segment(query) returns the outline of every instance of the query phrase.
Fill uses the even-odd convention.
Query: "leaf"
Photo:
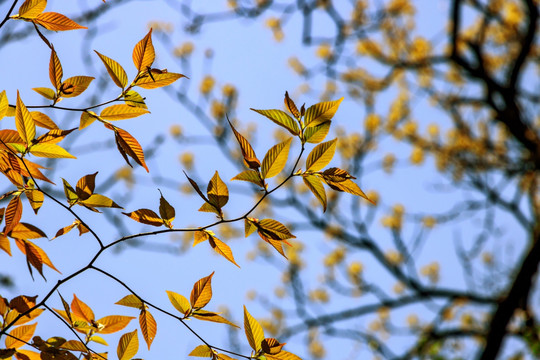
[[[329,131],[331,123],[331,120],[316,126],[310,127],[305,129],[304,134],[304,138],[305,142],[312,143],[318,143],[324,140],[326,137]]]
[[[344,181],[348,179],[357,179],[353,176],[351,175],[346,171],[335,167],[324,170],[321,174],[322,176],[325,180],[333,182],[340,182]]]
[[[337,182],[325,181],[331,188],[337,191],[347,192],[348,193],[359,196],[365,199],[375,205],[375,203],[370,199],[367,196],[358,186],[358,185],[351,180],[350,179],[341,182]]]
[[[139,322],[142,334],[147,344],[148,350],[150,350],[151,345],[156,335],[157,331],[157,324],[154,318],[148,310],[142,309],[139,318]]]
[[[21,218],[22,214],[22,209],[23,209],[21,200],[19,195],[12,198],[8,204],[5,213],[5,226],[4,233],[8,234],[12,231],[19,222]]]
[[[261,346],[264,353],[269,354],[277,354],[282,351],[283,345],[284,347],[285,343],[281,344],[274,338],[265,338],[262,342]]]
[[[135,107],[140,107],[146,109],[147,109],[147,105],[145,104],[144,99],[141,95],[133,90],[130,90],[124,93],[124,100],[127,105]]]
[[[306,165],[307,171],[318,171],[327,165],[332,159],[334,155],[336,148],[337,139],[335,139],[330,141],[322,143],[316,146],[310,153],[306,161]]]
[[[8,335],[12,335],[5,338],[5,344],[6,348],[14,348],[16,349],[26,344],[26,342],[29,342],[34,334],[37,323],[29,325],[24,325],[14,328]]]
[[[123,208],[114,202],[114,201],[107,197],[103,195],[99,194],[92,194],[88,199],[84,200],[79,200],[79,203],[91,208],[99,207],[116,208]]]
[[[29,350],[21,349],[19,349],[15,354],[15,358],[18,360],[41,360],[41,354],[37,352]],[[74,360],[72,357],[70,360]]]
[[[96,332],[102,334],[109,334],[117,332],[125,328],[130,322],[135,317],[116,315],[112,315],[110,316],[106,316],[96,321],[98,324],[104,327],[99,326]]]
[[[199,345],[188,354],[188,356],[199,357],[211,357],[213,356],[213,352],[211,348],[206,345]]]
[[[217,238],[213,236],[210,236],[209,241],[210,244],[215,251],[240,268],[240,266],[236,263],[232,252],[229,246],[228,245]]]
[[[259,110],[251,108],[254,111],[266,117],[275,123],[283,127],[288,130],[291,134],[296,136],[300,133],[300,129],[298,125],[297,121],[292,118],[286,113],[280,110]]]
[[[302,360],[301,358],[291,353],[284,350],[283,350],[278,353],[274,355],[265,355],[266,359],[269,360]]]
[[[184,315],[188,314],[191,308],[189,301],[183,296],[177,293],[170,291],[166,290],[170,302],[175,308],[177,310]]]
[[[64,15],[54,12],[46,12],[38,15],[33,21],[38,24],[49,30],[56,31],[64,31],[82,29],[87,29],[87,27],[82,26],[78,24]]]
[[[84,176],[79,179],[76,185],[76,189],[75,191],[79,199],[84,200],[88,199],[93,193],[94,192],[95,184],[95,178],[98,172],[95,172],[97,173],[86,175]]]
[[[61,64],[56,52],[54,49],[51,49],[51,54],[49,66],[49,75],[51,83],[56,91],[58,91],[62,83],[63,72]]]
[[[152,35],[152,29],[150,29],[146,36],[135,45],[132,56],[134,64],[136,68],[139,72],[145,70],[153,64],[155,57],[155,53],[154,48],[152,42],[151,33]]]
[[[42,87],[38,87],[36,88],[32,88],[32,90],[36,91],[36,92],[44,97],[49,100],[54,100],[56,95],[56,94],[55,90],[48,88]]]
[[[127,333],[122,336],[119,341],[117,349],[117,353],[119,360],[131,360],[135,356],[138,351],[139,344],[138,341],[137,330],[132,331],[134,332]]]
[[[80,122],[80,124],[78,129],[81,130],[92,124],[99,117],[93,112],[89,111],[85,111],[81,113]]]
[[[323,102],[310,106],[306,111],[304,118],[305,126],[310,127],[316,126],[331,120],[332,119],[344,98],[343,97],[335,101],[331,101]]]
[[[120,300],[114,304],[130,307],[139,309],[143,309],[144,307],[144,303],[136,296],[132,294],[131,294],[124,297]]]
[[[247,237],[257,230],[257,223],[259,222],[252,221],[255,219],[247,218],[246,218],[244,223],[245,227],[245,237]]]
[[[321,180],[317,176],[313,175],[307,175],[303,176],[303,180],[306,185],[315,196],[319,200],[323,207],[323,212],[326,211],[327,206],[327,202],[326,193],[323,185]]]
[[[112,105],[106,108],[101,112],[100,117],[103,119],[111,121],[122,120],[137,117],[149,113],[149,111],[143,108],[139,107],[135,107],[124,104],[118,104],[116,105]]]
[[[82,301],[74,294],[73,299],[71,303],[71,312],[75,315],[89,323],[91,323],[95,318],[95,316],[91,308]]]
[[[118,62],[94,50],[100,58],[104,64],[108,73],[115,84],[122,89],[125,88],[128,82],[128,78],[126,73],[122,66]]]
[[[238,174],[233,178],[230,180],[238,180],[251,182],[261,187],[262,188],[264,188],[264,184],[262,181],[258,171],[252,170],[246,170]]]
[[[40,238],[47,237],[45,233],[34,225],[22,222],[18,222],[14,227],[8,234],[10,237],[14,238],[27,240],[28,239],[35,239]]]
[[[43,113],[38,111],[32,111],[30,113],[35,123],[35,125],[49,130],[58,129],[58,127],[50,118],[50,117]]]
[[[130,213],[122,213],[136,221],[141,223],[158,227],[164,225],[163,220],[153,211],[149,209],[144,209],[139,209]]]
[[[9,256],[12,256],[10,244],[9,240],[7,237],[4,233],[0,233],[0,250],[2,250],[6,252]]]
[[[194,189],[202,199],[206,202],[208,202],[208,200],[204,194],[202,192],[199,187],[197,183],[187,175],[185,171],[184,172],[184,173],[186,177]]]
[[[212,297],[211,280],[215,272],[212,272],[209,276],[202,278],[195,283],[192,290],[190,297],[190,304],[193,309],[200,309],[207,305],[209,301],[210,301]]]
[[[47,0],[26,0],[20,7],[18,13],[19,17],[27,19],[31,19],[36,17],[43,12],[47,4]]]
[[[72,223],[74,224],[69,225],[58,230],[55,235],[51,240],[53,240],[61,236],[66,234],[78,225],[76,223]]]
[[[68,340],[59,347],[59,348],[68,350],[72,351],[87,352],[89,351],[85,344],[80,341],[76,340]]]
[[[194,241],[193,246],[195,246],[202,242],[207,241],[210,237],[211,236],[207,230],[200,230],[194,232]]]
[[[135,138],[128,133],[127,131],[106,123],[105,126],[111,130],[115,131],[115,138],[119,149],[126,160],[127,164],[131,166],[131,165],[127,160],[126,154],[131,157],[149,173],[148,167],[146,165],[142,148]]]
[[[64,188],[64,192],[69,204],[71,205],[78,201],[78,197],[75,190],[74,190],[68,182],[64,179],[62,179],[63,181]]]
[[[175,218],[175,210],[163,196],[160,190],[160,204],[159,209],[160,215],[167,227],[172,228],[172,222]]]
[[[93,336],[89,338],[89,340],[105,346],[108,346],[108,343],[101,337],[97,335],[93,335]]]
[[[196,310],[192,315],[194,318],[205,321],[209,321],[218,323],[222,323],[235,327],[239,328],[239,326],[238,326],[226,319],[221,316],[217,313],[212,312],[203,310]]]
[[[26,256],[29,267],[30,273],[31,273],[30,265],[37,269],[40,275],[44,277],[42,270],[44,264],[48,266],[52,269],[60,273],[60,272],[52,263],[45,252],[39,247],[33,243],[27,240],[15,239],[15,242],[20,251]]]
[[[214,175],[208,184],[207,190],[207,194],[209,203],[213,205],[217,208],[220,209],[227,204],[229,196],[228,189],[225,183],[221,179],[217,171],[216,171]]]
[[[46,133],[38,137],[35,142],[38,143],[57,143],[64,139],[65,137],[75,130],[77,129],[75,128],[67,130],[56,129],[53,129]]]
[[[261,326],[254,317],[253,319],[244,304],[244,327],[247,339],[252,349],[257,353],[261,348],[261,344],[265,337],[263,330]]]
[[[38,143],[30,146],[29,152],[33,155],[38,157],[55,158],[69,158],[76,159],[76,157],[72,155],[63,148],[55,144],[49,143]]]
[[[185,77],[185,75],[177,73],[170,72],[166,72],[156,73],[153,68],[151,71],[152,76],[147,75],[139,77],[136,81],[134,85],[146,89],[153,89],[170,85],[180,78]]]
[[[7,97],[5,89],[4,91],[0,92],[0,120],[2,120],[6,114],[9,108],[9,103]]]
[[[301,115],[293,100],[291,99],[290,98],[288,93],[286,90],[285,94],[284,103],[286,108],[294,117],[298,119]]]
[[[207,202],[206,201],[198,210],[198,211],[205,212],[210,212],[215,213],[218,217],[223,218],[223,213],[220,209],[213,205]]]
[[[17,326],[22,325],[34,320],[44,312],[44,309],[34,309],[28,314],[24,316],[23,316],[13,323],[13,326]],[[13,322],[21,313],[18,311],[14,309],[12,309],[6,317],[5,320],[5,324],[9,324]]]
[[[21,99],[18,90],[17,92],[16,113],[15,118],[17,131],[21,138],[26,144],[30,144],[35,137],[36,132],[35,127],[35,122],[30,113],[24,104]]]
[[[94,77],[84,76],[76,76],[66,79],[61,85],[59,91],[59,95],[68,98],[76,97],[85,91],[94,79]]]
[[[284,240],[292,238],[297,238],[291,234],[287,228],[281,223],[275,220],[271,219],[263,219],[258,222],[258,229],[260,234],[262,232],[265,236],[275,240]]]
[[[257,158],[253,149],[247,140],[238,132],[236,130],[230,121],[227,119],[240,146],[244,161],[247,167],[254,170],[258,170],[260,166],[260,162]]]
[[[293,138],[289,138],[289,139],[272,147],[273,148],[269,149],[263,160],[261,170],[261,175],[263,179],[271,178],[279,174],[283,169],[286,164],[292,139]]]

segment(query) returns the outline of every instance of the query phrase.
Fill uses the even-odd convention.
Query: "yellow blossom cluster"
[[[440,275],[440,267],[438,263],[437,262],[433,262],[431,263],[426,265],[421,268],[420,271],[421,275],[425,276],[428,278],[430,282],[435,284],[439,281]]]
[[[319,289],[312,290],[309,294],[309,298],[312,302],[316,302],[327,303],[329,300],[329,295],[326,289],[322,288],[317,288]]]
[[[284,32],[283,32],[280,19],[275,17],[271,17],[266,20],[265,25],[269,28],[270,28],[273,34],[275,40],[279,42],[279,41],[283,40],[284,36]]]
[[[191,152],[187,151],[187,152],[182,153],[179,158],[180,161],[185,170],[190,170],[193,168],[194,160],[194,154]]]
[[[194,49],[194,44],[191,42],[184,42],[184,43],[176,47],[173,51],[174,56],[179,57],[186,57],[192,54]]]
[[[131,167],[127,166],[123,166],[115,172],[114,176],[116,180],[123,180],[130,189],[135,183],[135,179],[133,174],[133,170]]]
[[[391,213],[387,216],[383,217],[381,221],[383,226],[390,228],[394,230],[400,230],[402,227],[404,211],[404,207],[400,204],[396,204],[392,209]]]
[[[177,138],[182,136],[183,132],[181,125],[177,124],[173,124],[169,129],[169,134],[173,137]]]
[[[403,255],[399,252],[395,250],[388,250],[384,255],[386,260],[392,265],[396,266],[403,262]]]
[[[206,76],[205,76],[201,82],[200,87],[200,92],[205,95],[208,95],[213,89],[215,84],[215,80],[213,76],[208,75]]]
[[[288,64],[292,69],[295,72],[299,75],[305,75],[307,71],[306,70],[305,66],[301,63],[299,59],[295,57],[292,57],[288,59]]]
[[[315,53],[317,57],[318,57],[324,60],[330,60],[333,55],[333,51],[331,45],[328,43],[321,43],[317,48]]]
[[[346,248],[342,247],[338,247],[333,251],[328,254],[324,259],[324,265],[328,267],[334,266],[340,264],[345,259],[346,253]]]
[[[157,21],[150,21],[147,25],[148,28],[154,30],[152,31],[157,32],[170,33],[174,31],[174,26],[173,24],[169,22]]]

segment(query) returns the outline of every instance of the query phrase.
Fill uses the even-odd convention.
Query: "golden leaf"
[[[202,278],[195,283],[192,290],[190,297],[190,304],[193,309],[200,309],[207,305],[210,300],[211,300],[212,296],[211,280],[215,272],[212,272],[209,276]]]
[[[31,19],[36,17],[43,12],[47,4],[47,0],[26,0],[20,7],[18,13],[19,17],[27,19]]]
[[[128,164],[131,166],[127,158],[128,155],[132,158],[148,172],[149,172],[148,168],[146,165],[142,148],[136,139],[130,134],[126,131],[107,123],[106,122],[105,126],[115,132],[115,137],[118,148],[121,153]]]
[[[49,143],[38,143],[30,146],[29,152],[33,155],[38,157],[55,158],[69,158],[76,159],[76,157],[72,155],[63,148],[55,144]]]
[[[208,184],[207,190],[208,202],[217,208],[221,209],[228,201],[229,196],[228,189],[225,183],[221,179],[217,171],[216,171],[214,175]]]
[[[59,129],[57,125],[50,119],[50,117],[43,113],[38,111],[32,111],[30,113],[36,125],[49,130],[58,129]]]
[[[209,321],[218,323],[222,323],[235,327],[239,328],[239,326],[238,326],[226,319],[221,316],[217,313],[212,312],[203,310],[196,310],[192,315],[194,318],[205,321]]]
[[[194,231],[194,241],[193,246],[195,246],[202,242],[207,241],[210,237],[210,235],[208,231],[204,230]]]
[[[279,174],[283,169],[286,164],[288,157],[291,142],[293,138],[289,138],[289,139],[272,147],[266,154],[263,160],[261,168],[261,175],[263,179],[271,178]]]
[[[76,97],[86,90],[90,84],[94,79],[94,77],[84,76],[76,76],[66,79],[61,85],[59,91],[59,96],[62,96],[66,98]]]
[[[340,104],[344,99],[343,97],[335,101],[331,101],[323,102],[310,106],[306,111],[304,119],[306,127],[311,127],[316,126],[331,120],[335,114]]]
[[[136,296],[132,294],[131,294],[124,297],[120,300],[115,303],[115,304],[139,309],[143,309],[144,307],[144,303]]]
[[[160,204],[159,209],[160,215],[167,227],[172,228],[172,222],[175,218],[175,210],[163,196],[160,191]]]
[[[141,223],[158,227],[164,225],[163,220],[153,211],[149,209],[144,209],[139,209],[130,213],[122,213],[136,221]]]
[[[297,121],[292,118],[286,113],[280,110],[259,110],[251,108],[254,111],[266,117],[275,123],[283,127],[288,130],[291,134],[296,136],[300,133],[300,129],[298,125]]]
[[[184,315],[188,314],[191,308],[189,301],[183,296],[177,293],[170,291],[166,290],[170,302],[175,308],[177,310]]]
[[[89,306],[79,299],[78,299],[76,295],[74,293],[73,299],[71,303],[71,312],[75,315],[89,323],[91,323],[95,318],[95,316],[92,310]]]
[[[147,69],[153,64],[155,57],[155,53],[151,38],[152,30],[151,28],[146,36],[135,45],[132,56],[135,67],[140,72]]]
[[[60,272],[52,263],[45,252],[39,247],[33,243],[29,241],[20,239],[15,239],[15,242],[20,251],[27,257],[27,262],[37,269],[40,275],[44,277],[42,270],[44,264],[48,266],[59,273]],[[29,266],[30,273],[31,270]]]
[[[271,219],[264,219],[259,221],[257,225],[259,233],[263,233],[266,237],[276,240],[284,240],[292,238],[295,238],[283,224],[275,220]]]
[[[42,309],[38,309],[40,308],[32,310],[29,314],[28,314],[19,318],[15,323],[14,321],[13,326],[17,326],[22,325],[34,320],[35,319],[39,316],[46,310]],[[9,313],[5,319],[5,324],[9,324],[13,322],[17,317],[17,316],[21,314],[17,310],[13,309]]]
[[[251,347],[257,353],[261,348],[261,344],[265,337],[263,330],[261,326],[254,317],[253,319],[244,304],[244,327],[246,336]]]
[[[79,203],[84,205],[90,208],[100,207],[115,208],[123,208],[114,202],[114,201],[107,197],[103,195],[99,194],[92,194],[88,199],[84,200],[79,200]]]
[[[288,93],[286,90],[285,94],[284,103],[286,108],[294,117],[298,119],[301,115],[293,100],[290,98]]]
[[[45,233],[34,225],[22,222],[18,222],[14,227],[8,234],[10,237],[14,238],[27,240],[28,239],[35,239],[45,237],[47,237]]]
[[[14,348],[16,349],[24,345],[31,340],[36,328],[37,323],[29,325],[23,325],[15,328],[8,334],[12,335],[5,338],[5,344],[6,348]]]
[[[146,109],[147,109],[147,105],[145,104],[144,99],[140,94],[133,90],[130,90],[124,93],[124,100],[126,104],[127,105],[135,107],[140,107]]]
[[[38,24],[49,30],[56,31],[64,31],[80,29],[87,29],[87,27],[78,24],[64,15],[54,12],[46,12],[38,15],[33,21]]]
[[[333,182],[340,182],[344,181],[348,179],[357,179],[353,176],[351,175],[346,171],[335,167],[324,170],[321,174],[322,176],[325,180]]]
[[[315,143],[313,144],[319,143],[325,139],[329,131],[331,123],[331,121],[327,121],[319,125],[307,128],[304,132],[304,141],[310,143]]]
[[[56,91],[58,91],[62,83],[63,72],[61,64],[56,52],[54,49],[51,49],[51,54],[49,66],[49,75],[51,83]]]
[[[256,219],[248,218],[244,220],[245,233],[245,237],[247,237],[257,230],[257,222],[253,221]]]
[[[316,146],[310,153],[306,161],[306,165],[307,171],[318,171],[327,165],[332,159],[334,155],[336,148],[337,139],[335,139],[330,141],[322,143]]]
[[[70,205],[74,204],[78,199],[78,197],[75,190],[72,187],[65,179],[61,179],[63,180],[64,190],[65,195],[67,200]]]
[[[246,170],[238,174],[233,178],[230,180],[234,180],[247,181],[253,183],[263,188],[265,187],[260,175],[258,171],[252,170]]]
[[[56,96],[56,94],[55,90],[48,88],[42,87],[38,87],[36,88],[32,88],[32,90],[36,91],[36,92],[44,97],[49,100],[54,100]]]
[[[269,354],[276,354],[280,352],[285,344],[285,343],[282,344],[278,342],[275,338],[265,338],[262,342],[261,346],[264,353]]]
[[[88,111],[83,111],[81,114],[80,121],[79,130],[81,130],[90,125],[99,117],[94,112]]]
[[[213,352],[211,348],[206,345],[199,345],[188,354],[188,356],[199,357],[211,357],[213,356]]]
[[[31,206],[35,213],[36,215],[44,202],[44,193],[36,189],[28,189],[30,190],[25,190],[25,194]]]
[[[217,238],[213,236],[210,236],[209,241],[210,244],[215,251],[240,268],[240,267],[235,261],[232,251],[228,245]]]
[[[75,191],[79,199],[85,200],[87,199],[93,194],[95,186],[95,178],[98,172],[95,172],[97,173],[86,175],[84,176],[79,179],[76,185],[76,189]]]
[[[357,184],[352,181],[352,180],[349,179],[344,181],[338,182],[334,182],[325,180],[326,183],[333,189],[337,191],[345,192],[362,197],[374,205],[375,205],[375,202],[368,198],[366,194],[359,188]]]
[[[125,88],[128,82],[128,78],[126,72],[120,64],[114,60],[94,50],[100,58],[104,64],[108,73],[115,84],[122,89]]]
[[[5,213],[5,226],[4,233],[8,234],[12,231],[19,222],[21,218],[22,214],[22,203],[19,195],[12,198],[8,204]]]
[[[125,316],[117,315],[113,315],[109,316],[106,316],[96,321],[98,325],[97,333],[104,334],[109,334],[120,331],[126,327],[134,317]]]
[[[73,351],[85,352],[89,352],[89,350],[85,344],[77,340],[68,340],[59,347],[59,348]]]
[[[124,104],[118,104],[116,105],[112,105],[106,108],[101,112],[100,117],[103,119],[111,121],[122,120],[137,117],[149,113],[149,111],[143,108],[139,107],[135,107]]]
[[[230,126],[240,146],[244,161],[247,167],[254,170],[258,170],[260,166],[260,162],[257,158],[253,149],[247,140],[238,132],[236,130],[230,121],[228,120]]]
[[[279,353],[272,355],[265,354],[266,359],[269,360],[302,360],[301,358],[289,352],[282,350]]]
[[[76,130],[76,128],[68,130],[54,129],[40,136],[36,139],[35,143],[57,143],[64,139],[67,135]]]
[[[139,344],[138,341],[137,330],[132,331],[134,332],[127,333],[122,336],[119,341],[117,349],[117,353],[119,360],[131,360],[135,356],[138,351]]]
[[[0,92],[0,120],[2,120],[6,114],[8,110],[9,106],[9,103],[7,97],[5,89],[4,91]]]
[[[9,239],[7,237],[4,233],[0,233],[0,249],[4,251],[10,256],[12,256]]]
[[[157,331],[157,324],[154,318],[148,310],[142,309],[139,318],[139,322],[142,334],[147,344],[148,350],[150,350],[151,345],[156,335]]]
[[[17,130],[20,136],[26,144],[30,144],[35,137],[36,131],[35,126],[35,122],[30,113],[24,104],[21,99],[18,90],[17,92],[16,113],[15,117]]]
[[[323,211],[326,211],[327,206],[327,202],[326,193],[323,185],[321,180],[317,176],[313,175],[304,175],[303,178],[304,183],[317,198],[323,206]]]
[[[153,89],[170,85],[171,84],[180,78],[185,77],[185,75],[171,72],[156,73],[154,69],[149,72],[153,75],[151,76],[147,74],[139,77],[136,81],[134,85],[146,89]]]

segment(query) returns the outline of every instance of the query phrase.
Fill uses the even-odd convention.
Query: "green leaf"
[[[335,139],[330,141],[322,143],[316,146],[310,153],[306,161],[307,171],[318,171],[325,167],[332,159],[334,155],[336,147],[337,139]]]
[[[310,106],[306,111],[304,119],[305,125],[307,127],[311,127],[316,126],[331,120],[332,119],[344,98],[343,97],[338,100],[334,101],[323,102]]]
[[[293,138],[289,138],[289,139],[281,143],[274,146],[268,151],[263,160],[261,168],[261,175],[263,179],[271,178],[279,174],[283,169],[287,161],[288,156],[292,139]]]
[[[291,134],[296,136],[300,133],[300,129],[297,122],[286,113],[280,110],[258,110],[252,108],[250,109],[266,117],[275,123],[283,127],[288,130]]]
[[[326,193],[323,185],[321,180],[315,175],[307,175],[303,176],[303,180],[306,185],[310,190],[317,198],[323,206],[323,211],[326,211],[327,206],[327,202]]]

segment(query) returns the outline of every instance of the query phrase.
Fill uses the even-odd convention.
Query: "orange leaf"
[[[115,131],[115,137],[119,150],[128,164],[128,165],[132,166],[127,159],[127,154],[131,157],[149,173],[148,167],[146,165],[142,148],[136,139],[130,134],[126,131],[107,123],[104,125],[111,130]]]
[[[239,328],[239,326],[238,326],[221,316],[217,313],[212,312],[203,310],[196,310],[192,315],[194,318],[205,321],[209,321],[218,323],[222,323],[235,327]]]
[[[25,194],[31,206],[35,213],[37,215],[38,211],[41,207],[44,201],[44,193],[36,189],[28,189],[30,190],[25,190]]]
[[[99,329],[95,332],[102,334],[108,334],[120,331],[126,327],[134,317],[115,315],[110,315],[112,316],[107,316],[100,319],[96,321],[98,323],[98,327]],[[99,325],[103,325],[103,328],[100,326]]]
[[[35,123],[35,125],[49,130],[58,129],[58,127],[50,118],[50,117],[43,113],[38,111],[32,111],[30,113]]]
[[[9,239],[8,240],[7,236],[2,233],[0,233],[0,249],[6,252],[8,255],[12,256],[11,251]]]
[[[157,324],[154,318],[149,311],[143,309],[139,316],[139,322],[142,334],[147,344],[148,350],[150,350],[151,345],[156,335],[157,331]]]
[[[139,344],[138,341],[137,330],[132,331],[134,332],[126,333],[120,338],[119,343],[117,349],[117,353],[119,360],[130,360],[135,356],[138,351]]]
[[[240,268],[240,266],[236,263],[232,252],[229,246],[228,245],[217,238],[213,236],[210,236],[209,241],[210,244],[215,251]]]
[[[135,107],[124,104],[119,104],[115,105],[112,105],[104,109],[100,114],[101,118],[109,121],[122,120],[137,117],[149,113],[149,111],[143,108],[139,107]]]
[[[87,27],[82,26],[78,24],[64,15],[54,12],[46,12],[38,15],[33,21],[38,24],[49,30],[56,31],[64,31],[80,29],[87,29]]]
[[[208,231],[206,230],[200,230],[194,232],[194,241],[193,246],[195,246],[200,243],[206,241],[210,238],[210,235]]]
[[[290,98],[288,93],[286,90],[284,100],[285,106],[290,113],[296,118],[300,118],[300,113],[293,100],[291,99]]]
[[[167,86],[171,84],[180,78],[185,77],[185,75],[176,73],[169,72],[165,72],[157,73],[155,69],[153,69],[149,72],[153,75],[151,76],[147,74],[142,76],[141,76],[136,80],[135,85],[145,89],[152,89]]]
[[[192,290],[190,297],[190,301],[192,309],[198,309],[202,308],[208,304],[212,297],[211,280],[215,272],[212,272],[209,276],[202,278],[195,283]]]
[[[47,255],[43,250],[33,243],[27,240],[15,239],[15,243],[21,252],[26,255],[27,261],[29,267],[30,273],[32,273],[30,265],[37,269],[40,275],[44,277],[43,272],[43,264],[48,266],[59,273],[61,273],[54,266],[50,260]]]
[[[30,325],[25,325],[15,328],[8,334],[12,335],[8,337],[7,336],[5,342],[6,348],[18,348],[24,345],[31,340],[35,330],[37,323]]]
[[[94,77],[84,76],[76,76],[66,79],[61,85],[59,91],[60,96],[67,98],[75,97],[79,95],[87,89],[90,84],[94,79]]]
[[[11,237],[14,238],[27,240],[28,239],[35,239],[39,238],[46,237],[46,234],[41,230],[35,226],[24,222],[18,222],[14,227],[12,231],[7,234]]]
[[[77,129],[75,128],[69,130],[53,129],[46,133],[38,137],[35,142],[38,143],[50,143],[55,144],[59,142],[64,139],[67,135]]]
[[[133,60],[135,66],[139,72],[145,70],[153,64],[155,57],[155,53],[151,38],[152,30],[151,28],[150,30],[144,38],[138,42],[134,48],[132,56]]]
[[[260,162],[257,158],[253,149],[247,140],[238,132],[236,130],[230,121],[228,120],[232,130],[240,146],[242,154],[244,158],[244,161],[247,167],[251,169],[256,170],[261,166]]]
[[[36,17],[43,12],[47,4],[47,0],[26,0],[20,7],[18,13],[19,17],[27,19],[31,19]]]
[[[126,87],[128,80],[127,74],[123,68],[119,63],[112,59],[94,50],[100,58],[104,64],[106,68],[108,73],[116,85],[122,89]]]
[[[16,127],[19,134],[26,144],[30,144],[35,137],[36,132],[35,127],[35,122],[30,113],[24,104],[21,99],[18,90],[17,93],[17,97],[16,116],[15,114],[16,122]]]
[[[79,299],[76,297],[75,293],[72,301],[71,304],[71,311],[74,315],[79,317],[85,320],[86,322],[91,323],[95,318],[95,316],[91,308]]]
[[[21,218],[22,214],[22,203],[19,196],[14,196],[10,201],[6,209],[5,216],[5,228],[4,232],[7,233],[11,232],[19,222]]]
[[[139,209],[130,213],[122,213],[125,215],[140,223],[146,224],[158,227],[164,225],[163,220],[153,211],[149,209],[143,209]]]
[[[49,75],[51,83],[56,91],[59,89],[62,83],[63,72],[61,64],[56,52],[54,49],[51,49],[51,54],[49,66]]]
[[[75,191],[80,200],[84,200],[88,199],[93,193],[94,192],[95,184],[95,178],[98,172],[95,172],[97,173],[86,175],[84,176],[79,179],[76,185],[76,189]]]

